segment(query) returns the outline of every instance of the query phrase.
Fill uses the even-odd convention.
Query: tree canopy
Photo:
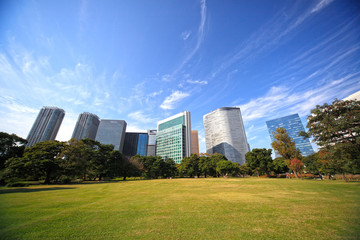
[[[284,158],[287,160],[290,160],[294,158],[300,158],[301,155],[299,149],[297,149],[295,145],[295,141],[291,138],[285,128],[276,128],[276,132],[275,130],[274,135],[275,140],[271,143],[272,148],[276,151]]]
[[[271,155],[272,151],[271,149],[267,149],[263,148],[264,149],[259,149],[255,148],[250,152],[246,153],[245,158],[246,156],[246,162],[252,171],[257,173],[258,175],[264,173],[269,177],[273,167],[273,163]]]

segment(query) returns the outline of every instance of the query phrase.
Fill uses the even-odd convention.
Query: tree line
[[[14,135],[1,132],[0,137],[1,148],[0,151],[0,179],[1,183],[14,182],[22,180],[43,180],[45,184],[59,182],[64,183],[68,183],[76,179],[83,180],[100,181],[106,179],[118,178],[121,177],[124,181],[128,177],[142,177],[147,179],[166,178],[170,178],[178,176],[185,177],[192,177],[209,176],[216,177],[232,175],[233,176],[245,175],[248,170],[239,164],[228,161],[224,156],[220,154],[208,155],[204,154],[200,156],[193,154],[189,157],[184,158],[181,164],[177,164],[171,159],[163,159],[159,156],[143,156],[137,155],[132,157],[124,156],[118,150],[114,150],[114,145],[107,145],[91,139],[84,139],[80,140],[72,139],[66,142],[54,141],[48,141],[40,142],[31,147],[25,148],[26,140]]]

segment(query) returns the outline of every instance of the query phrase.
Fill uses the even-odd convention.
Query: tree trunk
[[[346,177],[345,173],[342,173],[343,178],[347,183],[348,181]]]
[[[296,171],[293,171],[295,175],[296,178],[298,179],[299,178]]]
[[[123,180],[124,181],[126,181],[126,175],[124,175]]]
[[[51,172],[49,170],[46,174],[46,178],[45,179],[44,184],[49,184],[50,182],[50,176]]]

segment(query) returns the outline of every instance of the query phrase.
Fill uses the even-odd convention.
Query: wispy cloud
[[[300,116],[305,116],[310,114],[310,110],[319,104],[320,105],[326,102],[330,102],[335,98],[344,98],[348,92],[354,92],[359,89],[360,75],[349,74],[339,79],[334,79],[321,86],[301,91],[293,90],[288,87],[283,86],[273,87],[267,92],[265,96],[259,97],[239,106],[241,109],[243,118],[245,122],[255,121],[259,119],[269,119],[284,116],[295,113],[299,113]],[[340,96],[339,89],[348,89]]]
[[[204,80],[205,81],[193,80],[187,80],[187,83],[194,84],[204,85],[208,84],[208,82]]]
[[[299,27],[299,26],[313,15],[319,12],[333,1],[331,0],[320,0],[315,7],[312,6],[303,12],[299,14],[296,8],[288,17],[284,18],[283,11],[278,12],[273,18],[257,31],[249,37],[246,41],[242,42],[236,50],[228,54],[221,62],[218,68],[214,69],[210,76],[211,78],[215,78],[219,74],[235,64],[239,65],[243,65],[250,62],[261,54],[267,51],[272,51],[285,42],[291,37],[290,34],[294,35],[295,29]]]
[[[166,98],[160,106],[160,108],[167,110],[170,110],[175,108],[175,106],[174,105],[183,99],[189,96],[191,94],[179,91],[173,91],[171,95],[167,97]]]
[[[320,0],[317,4],[311,11],[311,13],[314,13],[319,11],[328,5],[332,2],[334,1],[332,0]]]
[[[205,31],[206,15],[207,17],[206,11],[207,7],[206,6],[206,0],[201,0],[200,3],[200,21],[197,32],[197,40],[195,45],[190,52],[186,55],[181,63],[172,74],[172,76],[174,76],[190,61],[197,52],[201,46],[201,45],[203,42],[205,35]]]
[[[138,111],[129,113],[128,115],[132,120],[133,121],[141,123],[155,123],[160,119],[156,118],[153,118],[150,114],[146,114],[142,111],[140,110]]]
[[[191,33],[191,31],[186,31],[182,32],[181,36],[184,41],[185,41],[190,37]]]

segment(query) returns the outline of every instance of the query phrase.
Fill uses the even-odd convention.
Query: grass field
[[[244,179],[186,179],[150,180],[89,184],[36,186],[27,188],[0,188],[0,239],[7,239],[360,239],[360,184],[340,181],[329,181],[246,178]]]

